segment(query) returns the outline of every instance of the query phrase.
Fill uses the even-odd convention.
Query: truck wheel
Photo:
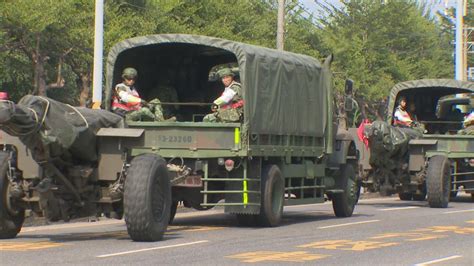
[[[404,193],[398,193],[399,197],[400,200],[404,201],[408,201],[412,200],[413,195],[412,193],[408,193],[402,192]]]
[[[8,166],[9,154],[6,152],[0,152],[0,216],[0,239],[7,239],[14,238],[20,231],[22,227],[25,217],[25,213],[23,209],[16,208],[12,203],[12,200],[9,195],[10,193],[9,191],[11,187],[7,174],[8,174]]]
[[[339,174],[339,179],[337,183],[339,184],[339,188],[343,190],[343,193],[337,193],[332,195],[332,203],[334,212],[337,217],[348,217],[352,216],[353,211],[357,201],[357,183],[355,179],[355,173],[353,167],[349,164],[345,164],[340,167]]]
[[[125,182],[124,197],[124,206],[125,220],[128,232],[131,238],[135,241],[154,241],[161,240],[170,220],[171,208],[171,190],[166,161],[162,158],[154,154],[144,154],[136,157],[131,161]]]
[[[270,165],[264,168],[261,181],[261,202],[260,213],[258,216],[258,224],[262,226],[271,227],[277,226],[281,221],[283,211],[284,199],[284,191],[285,187],[283,178],[280,170],[277,165]]]
[[[413,194],[413,200],[418,201],[424,201],[426,198],[426,193],[421,193],[423,194]]]
[[[170,210],[169,224],[172,224],[173,221],[177,211],[178,201],[172,201],[171,207]]]
[[[448,158],[440,155],[437,155],[432,157],[429,161],[426,178],[426,182],[428,201],[430,207],[435,208],[447,208],[449,200],[450,186],[450,162]]]

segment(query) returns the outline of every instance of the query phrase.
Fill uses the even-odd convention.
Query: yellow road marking
[[[301,262],[319,260],[330,256],[328,255],[316,254],[312,254],[305,252],[301,251],[289,252],[261,251],[257,251],[255,252],[251,252],[233,255],[226,258],[230,258],[239,259],[243,262],[251,263],[258,262],[270,261],[293,262]]]
[[[436,233],[440,233],[449,232],[459,234],[474,234],[474,227],[468,227],[450,226],[434,226],[424,229],[420,229],[415,231],[428,231]]]
[[[397,233],[386,233],[377,235],[373,237],[370,237],[370,239],[377,239],[398,238],[409,238],[404,240],[408,241],[422,241],[436,239],[447,237],[447,235],[433,234],[426,233],[420,232],[399,232]]]
[[[298,246],[298,247],[305,248],[323,249],[334,250],[341,250],[362,251],[392,246],[398,245],[401,243],[393,242],[389,242],[367,241],[363,241],[341,240],[329,240],[325,241],[320,241]]]
[[[466,223],[470,223],[474,224],[474,220],[469,220],[471,221],[466,221]]]
[[[58,247],[65,245],[66,244],[46,241],[42,241],[40,242],[0,242],[0,251],[26,251],[44,249]]]

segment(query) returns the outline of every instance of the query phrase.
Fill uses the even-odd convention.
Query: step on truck
[[[2,193],[0,221],[3,225],[0,234],[1,238],[15,237],[21,228],[26,208],[53,221],[91,215],[102,215],[120,219],[123,215],[129,235],[134,241],[156,241],[162,239],[167,227],[173,220],[179,201],[186,207],[202,211],[221,205],[227,213],[234,214],[239,224],[246,226],[278,226],[282,220],[283,206],[288,205],[322,203],[330,199],[337,217],[351,217],[357,201],[359,188],[356,182],[354,168],[357,164],[357,154],[354,144],[343,123],[338,123],[333,97],[333,85],[330,68],[331,56],[322,63],[311,57],[212,37],[176,34],[167,34],[132,38],[116,44],[110,51],[107,60],[104,108],[110,110],[115,85],[121,81],[122,69],[132,66],[138,70],[137,86],[142,97],[149,100],[157,97],[162,81],[176,90],[178,102],[161,102],[165,113],[168,106],[176,121],[137,121],[121,126],[115,120],[94,130],[94,142],[71,145],[63,152],[61,164],[48,158],[31,158],[32,153],[4,133],[0,186]],[[220,67],[238,68],[237,77],[242,86],[244,105],[241,120],[230,123],[203,122],[203,117],[210,112],[212,101],[218,97],[224,88],[221,82],[212,77]],[[78,158],[71,150],[72,146],[81,149],[95,147],[96,156]],[[73,165],[66,155],[75,160]],[[346,91],[351,92],[351,82]]]

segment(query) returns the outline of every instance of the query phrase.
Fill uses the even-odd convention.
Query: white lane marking
[[[440,262],[444,262],[445,261],[455,259],[463,257],[459,255],[455,255],[453,256],[447,257],[435,260],[433,260],[416,264],[414,265],[417,266],[421,266],[433,264]]]
[[[471,209],[467,210],[463,210],[453,211],[445,212],[442,214],[448,214],[457,213],[470,212],[474,212],[474,209]]]
[[[128,251],[116,253],[100,255],[95,257],[102,258],[103,258],[115,256],[125,255],[142,252],[154,250],[164,249],[178,247],[193,245],[203,243],[210,242],[207,240],[203,240],[199,241],[193,242],[179,244],[164,246],[150,248],[135,250]]]
[[[399,210],[412,209],[421,208],[418,206],[408,206],[410,207],[405,207],[391,208],[379,209],[379,211],[390,211]]]
[[[400,199],[394,197],[390,197],[388,198],[379,198],[363,199],[359,199],[359,202],[369,202],[386,201],[396,201]]]
[[[322,229],[338,227],[346,226],[351,225],[359,224],[372,223],[381,221],[379,220],[367,220],[369,221],[364,221],[349,223],[341,224],[326,226],[318,227],[318,229]]]
[[[314,206],[318,206],[332,204],[331,201],[327,201],[323,203],[304,204],[300,205],[292,205],[284,206],[285,210],[287,208],[291,209],[292,208],[296,208]],[[384,201],[394,201],[399,198],[392,197],[394,198],[381,198],[363,199],[359,199],[359,202],[365,202]]]

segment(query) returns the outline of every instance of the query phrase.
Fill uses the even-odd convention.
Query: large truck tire
[[[413,194],[412,193],[400,192],[399,194],[398,192],[399,199],[403,201],[411,201],[413,196]]]
[[[153,154],[144,154],[136,157],[132,160],[126,176],[124,194],[124,206],[125,220],[128,233],[134,241],[157,241],[162,239],[170,220],[171,208],[171,188],[166,161],[160,156]]]
[[[339,188],[343,190],[343,193],[336,193],[332,195],[332,203],[334,212],[337,217],[351,217],[357,202],[357,191],[358,187],[354,170],[352,165],[346,164],[341,166],[338,172],[338,179],[335,183],[339,184]]]
[[[284,201],[285,184],[284,179],[278,166],[276,165],[269,165],[263,168],[261,183],[261,200],[260,213],[257,218],[258,225],[266,227],[272,227],[277,226],[280,224],[282,217]]]
[[[12,200],[9,195],[10,186],[10,182],[8,178],[7,172],[9,169],[8,161],[9,159],[9,154],[6,152],[0,152],[0,217],[0,239],[6,239],[15,238],[20,231],[22,227],[25,218],[25,214],[24,210],[13,205]]]
[[[448,158],[444,156],[440,155],[436,155],[429,160],[426,178],[426,182],[428,202],[430,207],[435,208],[447,208],[449,200],[451,175],[450,162]]]

